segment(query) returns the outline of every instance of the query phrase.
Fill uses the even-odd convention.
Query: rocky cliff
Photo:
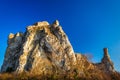
[[[51,24],[45,21],[41,22],[38,22],[32,25],[27,27],[25,33],[23,33],[19,32],[15,34],[11,33],[10,34],[8,37],[8,46],[6,51],[4,61],[1,70],[1,72],[15,72],[20,73],[24,71],[31,72],[44,73],[61,71],[75,71],[77,70],[79,74],[80,73],[85,70],[93,70],[96,68],[100,69],[99,70],[107,72],[114,71],[114,67],[112,61],[111,61],[106,48],[104,50],[104,56],[101,62],[101,63],[94,64],[88,61],[86,56],[83,55],[79,53],[75,53],[71,45],[67,36],[60,25],[58,19]]]

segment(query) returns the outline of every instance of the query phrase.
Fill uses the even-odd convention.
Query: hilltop
[[[39,22],[36,23],[27,27],[25,32],[24,33],[20,32],[16,33],[17,34],[10,33],[8,37],[8,47],[7,47],[5,55],[3,64],[1,68],[1,73],[6,74],[4,73],[9,73],[9,75],[12,75],[7,78],[15,79],[12,77],[17,77],[14,75],[18,75],[17,78],[21,79],[21,77],[24,76],[26,80],[27,79],[32,75],[32,77],[36,78],[38,78],[36,77],[50,79],[48,78],[55,79],[80,79],[88,79],[103,80],[108,79],[113,80],[111,79],[119,80],[119,73],[115,71],[113,63],[110,58],[108,51],[108,48],[104,48],[103,51],[104,53],[103,58],[102,58],[100,63],[95,63],[89,62],[89,61],[86,56],[80,53],[75,53],[71,44],[66,34],[63,30],[58,20],[56,20],[51,24],[50,25],[47,21]],[[2,77],[4,77],[4,75],[0,75]],[[18,76],[21,75],[23,75],[22,76]]]

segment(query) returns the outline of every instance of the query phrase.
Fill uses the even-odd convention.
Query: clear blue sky
[[[0,67],[2,64],[6,48],[7,46],[7,37],[10,32],[15,33],[20,31],[24,32],[26,27],[27,26],[39,21],[43,21],[46,20],[51,23],[55,20],[58,19],[64,30],[68,36],[72,45],[73,45],[75,52],[79,52],[84,54],[87,53],[94,55],[92,61],[95,62],[100,62],[101,59],[103,55],[103,49],[104,47],[108,47],[111,58],[113,61],[115,65],[116,70],[120,70],[120,21],[120,0],[0,0]]]

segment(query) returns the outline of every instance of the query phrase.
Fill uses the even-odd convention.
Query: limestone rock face
[[[10,34],[8,37],[8,46],[6,50],[5,56],[3,64],[1,68],[1,72],[15,72],[20,73],[25,71],[29,71],[33,73],[35,73],[34,72],[39,74],[40,73],[57,72],[58,70],[63,71],[73,71],[78,72],[78,74],[84,73],[80,71],[95,70],[96,68],[96,67],[103,71],[114,71],[114,69],[112,61],[111,61],[106,48],[104,50],[104,56],[101,63],[97,64],[94,64],[88,61],[87,57],[79,53],[75,53],[69,41],[67,36],[60,25],[58,20],[56,20],[51,24],[50,25],[47,21],[39,22],[27,27],[25,33],[23,33],[19,32],[15,34],[11,33]]]
[[[34,25],[30,26],[28,26],[25,33],[10,34],[8,40],[8,45],[5,56],[4,62],[1,69],[1,72],[17,71],[18,72],[28,71],[31,70],[31,71],[36,69],[37,67],[37,71],[41,71],[41,72],[46,70],[51,70],[56,67],[58,68],[62,68],[65,70],[69,70],[71,65],[75,65],[76,63],[76,58],[72,47],[67,37],[67,36],[62,29],[62,28],[59,24],[58,20],[57,20],[50,25],[49,23],[45,21],[36,23]]]
[[[105,66],[106,71],[114,71],[114,67],[113,62],[112,62],[108,53],[108,48],[104,48],[104,56],[102,60],[102,64],[106,65]]]
[[[114,65],[110,58],[109,54],[108,53],[108,48],[104,48],[103,50],[104,54],[102,59],[101,62],[102,63],[97,64],[97,67],[104,71],[108,73],[113,72],[115,72],[114,67]]]

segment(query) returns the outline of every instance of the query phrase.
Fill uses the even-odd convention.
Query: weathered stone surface
[[[106,65],[105,66],[105,68],[107,72],[112,71],[114,71],[114,67],[113,62],[112,62],[108,53],[108,48],[104,48],[104,56],[102,60],[102,64]]]
[[[18,73],[25,71],[37,72],[39,74],[45,72],[43,73],[52,72],[56,72],[57,70],[68,71],[73,70],[77,71],[76,70],[80,73],[82,71],[87,70],[85,69],[90,69],[94,70],[94,68],[98,67],[98,68],[103,70],[106,71],[113,71],[114,69],[113,65],[108,54],[107,49],[104,49],[104,56],[101,63],[98,65],[99,64],[94,64],[88,61],[87,57],[79,53],[80,54],[76,54],[73,49],[66,34],[64,32],[61,26],[60,25],[58,20],[56,20],[52,23],[54,24],[49,24],[49,23],[45,21],[36,23],[33,25],[27,27],[25,33],[21,33],[13,34],[11,33],[8,37],[8,45],[5,56],[3,64],[1,68],[1,72],[12,72],[14,71]]]
[[[26,31],[24,34],[18,33],[14,35],[15,34],[10,34],[9,36],[8,45],[5,56],[4,63],[3,63],[1,71],[4,72],[14,71],[21,72],[25,71],[34,70],[37,68],[38,71],[42,71],[44,67],[44,69],[52,70],[53,66],[56,67],[61,68],[68,69],[68,66],[73,65],[76,63],[76,59],[73,48],[72,47],[67,37],[67,36],[62,29],[62,27],[60,26],[58,21],[57,20],[51,25],[49,25],[49,23],[45,21],[41,22],[39,22],[31,26],[28,26]]]
[[[102,63],[96,64],[98,68],[106,72],[110,73],[111,72],[115,72],[113,62],[112,62],[108,53],[108,48],[104,48],[103,50],[104,54],[102,59],[101,62]]]

